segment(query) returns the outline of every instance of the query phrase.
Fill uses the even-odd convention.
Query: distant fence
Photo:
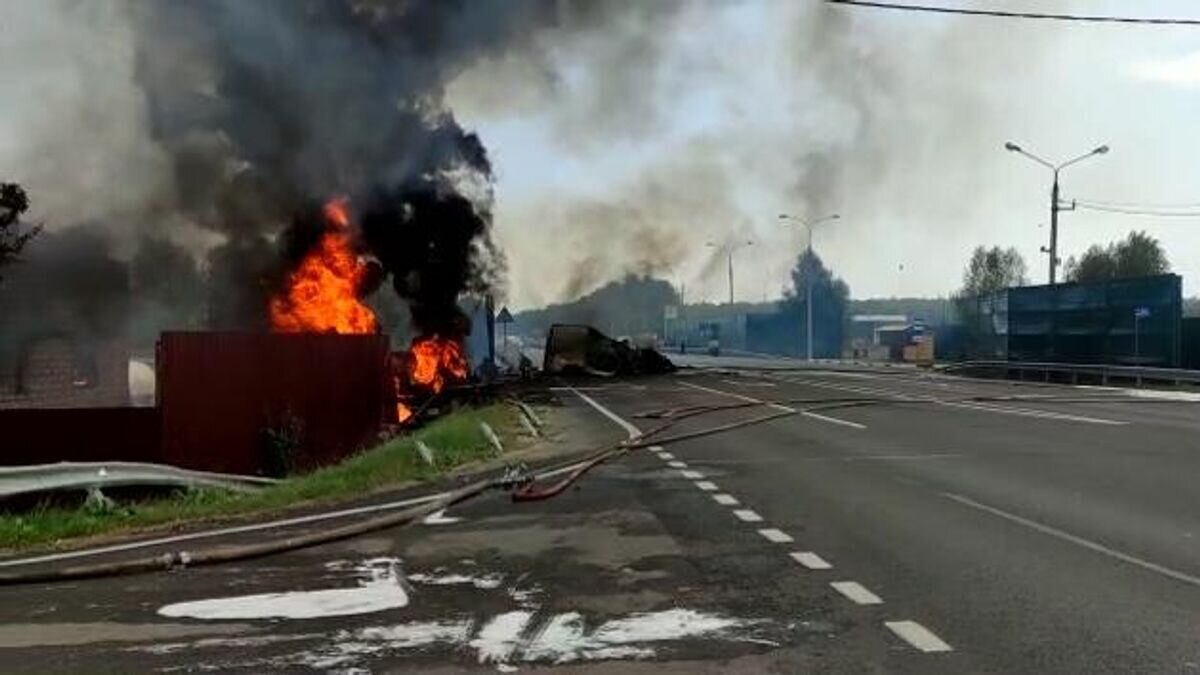
[[[162,462],[159,409],[119,407],[115,408],[57,408],[0,410],[0,465],[15,466],[67,461],[74,462],[117,461],[146,462]]]
[[[1148,383],[1176,385],[1200,385],[1200,370],[1126,366],[1102,364],[1077,364],[1000,361],[969,361],[945,365],[939,368],[942,372],[1023,380],[1035,380],[1049,382],[1068,382],[1078,384],[1133,384],[1140,385]]]
[[[979,360],[1001,360],[1041,363],[1113,364],[1173,368],[1182,364],[1181,309],[1181,277],[1169,274],[1157,276],[1090,283],[1068,283],[1010,288],[998,293],[959,301],[964,328],[960,350],[964,357]]]
[[[1181,320],[1181,366],[1186,369],[1200,370],[1200,317],[1186,317]]]

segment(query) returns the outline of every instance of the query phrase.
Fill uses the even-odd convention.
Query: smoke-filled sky
[[[752,238],[755,245],[734,255],[738,299],[776,297],[803,236],[779,225],[779,211],[818,216],[837,211],[843,219],[819,227],[814,245],[858,297],[947,294],[957,287],[970,250],[977,244],[1015,246],[1025,255],[1033,283],[1045,282],[1050,176],[1048,170],[1001,148],[1010,139],[1056,162],[1108,143],[1113,151],[1063,171],[1063,197],[1157,204],[1200,203],[1195,165],[1200,157],[1200,28],[1138,27],[961,17],[825,6],[818,2],[782,1],[685,3],[682,10],[652,23],[634,15],[586,41],[544,33],[540,41],[548,58],[536,63],[513,57],[483,62],[451,84],[449,100],[465,124],[478,130],[491,150],[497,174],[497,226],[510,259],[512,303],[525,307],[555,301],[626,270],[658,272],[686,285],[688,298],[718,300],[727,294],[723,260],[713,261],[705,242]],[[1060,214],[1061,258],[1142,227],[1161,240],[1189,295],[1200,291],[1200,218],[1143,218],[1077,210]],[[1184,0],[1041,2],[1033,0],[944,0],[949,6],[1200,18],[1200,5]]]
[[[492,164],[495,237],[507,260],[506,302],[516,309],[565,300],[628,272],[653,273],[686,285],[688,300],[725,298],[724,254],[706,242],[755,241],[734,255],[738,299],[776,298],[804,236],[776,219],[781,211],[812,217],[838,211],[842,219],[819,227],[814,246],[857,297],[947,294],[957,286],[971,249],[977,244],[1015,246],[1025,255],[1033,282],[1045,280],[1049,171],[1001,148],[1010,139],[1052,160],[1067,159],[1106,142],[1113,150],[1064,171],[1063,197],[1143,204],[1199,204],[1193,161],[1200,156],[1200,133],[1193,131],[1200,94],[1200,28],[1081,24],[931,15],[825,5],[815,0],[597,2],[439,2],[439,29],[397,41],[394,81],[404,80],[406,115],[453,114],[449,128],[476,132]],[[179,143],[195,120],[183,114],[173,136],[147,83],[206,82],[212,36],[164,46],[161,28],[128,8],[145,2],[20,0],[6,4],[0,27],[0,179],[23,182],[48,230],[100,221],[113,236],[117,255],[131,256],[139,236],[162,235],[202,256],[229,236],[227,228],[199,222],[180,178]],[[1189,295],[1200,290],[1200,218],[1145,218],[1080,210],[1060,215],[1062,258],[1143,228],[1161,240]],[[1200,18],[1200,8],[1186,0],[1053,2],[1053,11]],[[336,41],[321,46],[316,74],[297,62],[297,87],[344,76],[351,93],[363,86],[357,47],[347,48],[346,73],[336,72]],[[313,176],[323,165],[307,146],[294,170],[304,183],[337,189],[340,177],[363,181],[354,171],[406,165],[404,161],[336,162],[327,181]],[[311,100],[318,137],[344,124],[353,143],[370,147],[373,125]],[[292,41],[300,34],[267,21],[232,50],[234,59],[256,54],[264,40]],[[943,0],[951,6],[1046,10],[1037,0]],[[191,66],[164,70],[143,59],[148,45]],[[265,127],[235,142],[252,145],[270,128],[269,120],[250,120]],[[346,0],[360,7],[425,4]],[[220,38],[240,35],[238,20]],[[387,70],[372,60],[372,78]],[[232,7],[256,3],[197,2]],[[271,19],[250,11],[244,21]],[[271,53],[295,55],[294,45]],[[305,115],[284,105],[288,117]]]

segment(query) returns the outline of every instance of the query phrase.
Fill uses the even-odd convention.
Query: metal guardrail
[[[5,467],[0,467],[0,498],[47,491],[113,487],[137,485],[171,486],[204,486],[246,491],[255,489],[278,481],[269,478],[235,475],[189,470],[166,465],[131,462],[91,462],[81,463],[63,462],[51,464]]]
[[[1200,386],[1200,371],[1179,369],[1101,364],[1078,364],[1004,361],[996,360],[981,360],[956,363],[939,366],[938,371],[949,373],[968,371],[1003,371],[1007,374],[1016,373],[1019,379],[1024,379],[1025,373],[1039,373],[1045,381],[1050,381],[1053,375],[1076,383],[1081,379],[1097,380],[1102,384],[1107,384],[1111,381],[1135,382],[1139,386],[1147,382],[1177,385],[1187,384]]]

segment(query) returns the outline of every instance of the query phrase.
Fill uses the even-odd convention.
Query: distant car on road
[[[713,339],[709,340],[707,348],[708,354],[712,356],[720,356],[720,343],[718,339]]]

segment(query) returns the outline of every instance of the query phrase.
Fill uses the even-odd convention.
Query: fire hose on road
[[[143,573],[217,564],[261,557],[330,543],[376,531],[409,524],[494,489],[509,489],[514,503],[547,499],[559,495],[596,466],[644,447],[666,445],[726,432],[783,418],[821,410],[870,405],[895,405],[946,402],[1117,402],[1128,400],[1109,396],[973,396],[942,399],[923,396],[910,397],[896,395],[743,401],[735,403],[693,406],[642,413],[639,417],[665,419],[663,423],[623,441],[590,453],[584,458],[531,472],[518,473],[508,472],[503,476],[478,480],[397,512],[346,525],[261,543],[210,547],[193,551],[183,550],[119,561],[5,573],[0,573],[0,586],[52,582]],[[662,435],[682,420],[709,413],[773,406],[777,411],[741,420],[667,436]],[[543,487],[537,482],[562,475],[561,479]]]

